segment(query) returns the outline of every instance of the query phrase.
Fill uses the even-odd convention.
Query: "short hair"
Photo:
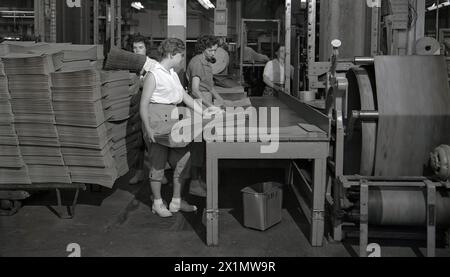
[[[184,53],[184,52],[186,48],[185,44],[181,39],[175,38],[168,38],[163,41],[158,48],[159,55],[161,60],[168,57],[169,53],[173,56],[179,53]]]
[[[137,36],[134,36],[132,40],[132,44],[136,43],[140,43],[141,42],[145,44],[147,47],[148,41],[144,36],[140,35],[135,35]]]
[[[216,36],[208,35],[204,35],[200,37],[199,37],[195,46],[195,50],[196,54],[200,54],[204,52],[207,49],[219,44],[219,40]]]
[[[274,45],[274,53],[276,53],[281,49],[279,48],[284,47],[284,44],[276,43]]]

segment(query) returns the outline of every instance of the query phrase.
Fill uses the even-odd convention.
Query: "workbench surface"
[[[309,123],[301,114],[291,108],[277,97],[271,96],[265,97],[251,97],[250,99],[252,106],[257,110],[257,123],[264,115],[270,134],[271,120],[271,108],[279,108],[279,119],[278,124],[279,130],[279,138],[275,140],[282,141],[325,141],[329,139],[325,131],[314,125]],[[226,100],[231,100],[233,101],[242,99],[246,96],[242,93],[228,93],[220,95]],[[247,142],[249,134],[258,134],[258,128],[249,129],[249,118],[247,117],[245,124],[246,128],[245,133]],[[227,134],[225,129],[224,136],[227,142],[234,142]],[[267,115],[261,114],[260,108],[267,108]],[[208,142],[214,141],[214,138],[204,138]],[[236,122],[234,126],[238,125]]]
[[[329,143],[330,123],[328,117],[302,103],[297,99],[279,91],[278,97],[267,97],[251,98],[252,106],[257,109],[263,107],[279,107],[280,128],[278,146],[274,152],[262,152],[262,146],[267,146],[269,142],[255,141],[238,141],[234,139],[234,135],[229,137],[225,134],[226,140],[206,138],[206,162],[207,202],[206,209],[207,245],[214,246],[219,244],[219,229],[218,188],[219,160],[285,160],[290,161],[302,159],[313,160],[312,183],[305,186],[309,200],[297,197],[302,210],[310,223],[310,241],[313,246],[321,246],[323,242],[324,230],[325,199],[326,187],[326,161],[329,154]],[[285,167],[287,185],[293,185],[293,165]],[[245,95],[241,93],[242,96],[229,94],[223,97],[228,100],[238,100]],[[270,115],[266,119],[270,123]],[[259,128],[255,128],[257,133]]]

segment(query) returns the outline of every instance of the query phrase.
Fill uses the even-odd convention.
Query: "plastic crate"
[[[244,226],[250,228],[264,231],[277,224],[281,221],[282,203],[283,199],[282,190],[282,185],[277,183],[269,182],[256,184],[242,189],[243,196]]]

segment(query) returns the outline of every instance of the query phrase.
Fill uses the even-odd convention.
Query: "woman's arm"
[[[203,95],[200,91],[199,86],[200,88],[200,78],[198,77],[193,77],[192,80],[192,92],[194,96],[202,100],[203,104],[208,107],[214,106],[213,105],[213,103],[209,102]]]
[[[211,94],[213,95],[214,99],[218,100],[218,101],[223,103],[224,101],[224,100],[220,95],[214,88],[214,86],[211,90]]]
[[[183,101],[186,105],[187,106],[193,110],[197,113],[201,115],[203,115],[203,107],[200,105],[195,103],[195,101],[185,90],[183,93]]]
[[[149,106],[151,98],[156,87],[156,81],[152,73],[148,73],[144,80],[143,92],[142,93],[140,104],[140,116],[145,128],[146,133],[147,132],[149,139],[153,142],[155,142],[154,133],[154,132],[150,126],[150,122],[148,117],[149,111]]]

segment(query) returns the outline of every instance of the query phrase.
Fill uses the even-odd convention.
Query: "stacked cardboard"
[[[105,114],[108,119],[108,125],[112,138],[112,148],[116,166],[119,176],[125,175],[129,170],[131,166],[135,163],[139,148],[138,146],[141,139],[139,109],[139,89],[140,81],[134,73],[131,77],[128,71],[102,71],[102,101]]]
[[[112,187],[117,177],[117,173],[111,151],[111,141],[101,103],[101,96],[100,75],[98,71],[92,69],[70,71],[52,73],[52,82],[53,104],[55,108],[56,123],[65,163],[69,168],[73,182],[97,184],[108,187]]]
[[[8,79],[11,108],[14,116],[14,125],[20,147],[20,152],[27,167],[28,171],[28,175],[32,183],[71,183],[70,175],[67,168],[64,164],[57,133],[51,98],[49,74],[55,70],[55,66],[60,67],[61,63],[56,62],[62,57],[58,51],[48,51],[40,53],[37,52],[25,54],[21,53],[11,53],[3,58],[5,69]]]
[[[18,138],[15,131],[14,122],[14,117],[10,102],[10,96],[8,90],[7,78],[4,72],[3,64],[0,60],[0,184],[30,184],[31,182],[28,176],[28,172],[20,151]]]
[[[140,93],[140,81],[138,75],[123,71],[98,72],[103,64],[103,45],[82,45],[22,42],[6,42],[0,44],[0,112],[0,184],[67,183],[86,183],[112,187],[118,176],[125,175],[138,157],[138,152],[143,144],[139,111]]]
[[[103,66],[104,55],[103,54],[104,49],[102,45],[59,45],[54,47],[56,47],[64,53],[63,64],[64,62],[64,70],[80,70],[92,68],[99,69]]]

